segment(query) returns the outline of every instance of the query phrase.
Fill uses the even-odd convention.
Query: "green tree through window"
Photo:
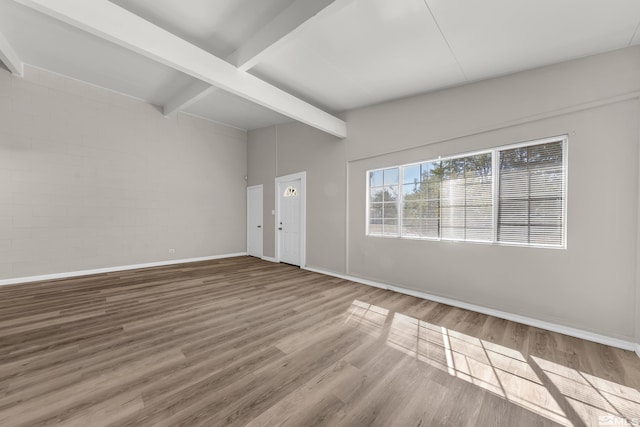
[[[511,243],[531,245],[564,246],[566,185],[565,156],[566,137],[557,137],[540,142],[490,150],[486,152],[383,169],[369,172],[369,211],[368,234],[386,236]]]

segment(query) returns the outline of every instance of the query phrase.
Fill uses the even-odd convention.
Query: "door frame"
[[[262,258],[264,254],[264,193],[263,184],[258,184],[260,185],[247,186],[247,214],[246,218],[247,224],[246,229],[247,227],[247,255],[249,252],[250,235],[249,224],[249,194],[250,190],[261,189],[262,191],[263,197],[261,201],[262,203],[262,218],[261,222],[263,226],[262,227],[262,244],[260,250],[260,258]]]
[[[302,171],[302,172],[281,176],[275,178],[275,225],[275,258],[276,262],[280,262],[280,233],[278,233],[280,208],[280,194],[279,187],[280,183],[300,179],[300,188],[301,186],[300,196],[300,268],[304,268],[306,265],[306,171]]]

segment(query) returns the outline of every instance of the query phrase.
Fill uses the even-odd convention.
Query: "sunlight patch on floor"
[[[539,357],[531,356],[532,362],[538,365],[544,374],[580,418],[587,424],[591,423],[595,420],[600,420],[600,425],[640,425],[640,392],[635,389],[573,369]],[[608,424],[608,420],[612,420],[612,424]]]
[[[384,324],[389,313],[389,310],[370,304],[355,299],[347,310],[347,317],[345,321],[346,325],[353,327],[375,338],[380,337]]]
[[[395,312],[387,340],[388,345],[463,380],[489,391],[507,400],[563,425],[572,425],[561,408],[526,361],[520,352],[411,317]]]
[[[525,356],[519,351],[465,334],[400,313],[394,313],[390,318],[390,310],[355,299],[345,314],[345,324],[375,338],[383,339],[391,347],[460,379],[490,392],[510,402],[564,426],[583,425],[640,425],[640,391],[536,356]]]

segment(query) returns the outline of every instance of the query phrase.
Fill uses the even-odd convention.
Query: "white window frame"
[[[499,192],[494,197],[494,230],[495,236],[494,243],[503,246],[530,247],[552,249],[567,249],[567,230],[568,226],[567,222],[568,214],[567,216],[568,160],[568,134],[545,138],[519,143],[498,147],[495,151],[498,156],[500,151],[529,146],[538,145],[554,142],[562,142],[563,164],[563,171],[564,175],[563,186],[563,228],[562,233],[563,245],[550,245],[512,242],[497,242],[498,224],[498,219],[497,210],[499,207],[498,198],[499,200]],[[497,184],[496,191],[499,189],[499,181]],[[499,158],[497,161],[499,168]]]
[[[467,152],[446,156],[441,156],[427,160],[366,170],[366,194],[365,233],[366,237],[414,240],[443,241],[462,242],[480,244],[555,249],[567,249],[567,232],[568,226],[567,221],[568,215],[567,211],[568,177],[568,134],[526,141],[482,150]],[[487,153],[491,153],[492,159],[492,241],[456,239],[452,238],[408,236],[403,236],[403,202],[404,168],[431,162],[453,160]],[[501,151],[530,146],[545,144],[553,142],[562,142],[563,166],[563,212],[562,245],[552,245],[509,242],[498,242],[499,182],[499,155]],[[398,235],[370,234],[370,206],[371,200],[370,173],[394,168],[398,168],[398,198],[397,202],[398,221]]]
[[[398,206],[401,198],[400,193],[402,186],[403,173],[402,166],[391,166],[387,167],[373,169],[366,172],[366,201],[366,236],[396,239],[401,237],[402,216]],[[369,229],[370,223],[370,172],[383,171],[389,169],[393,169],[398,167],[398,197],[396,209],[399,214],[397,226],[398,228],[398,236],[379,234],[371,234]]]

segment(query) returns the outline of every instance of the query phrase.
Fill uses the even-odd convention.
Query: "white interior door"
[[[277,223],[277,228],[279,247],[279,260],[283,262],[299,266],[301,265],[301,203],[302,197],[301,178],[288,181],[282,181],[278,183],[279,205]]]
[[[247,187],[247,253],[249,255],[262,258],[263,253],[263,189],[261,185],[260,186]]]

